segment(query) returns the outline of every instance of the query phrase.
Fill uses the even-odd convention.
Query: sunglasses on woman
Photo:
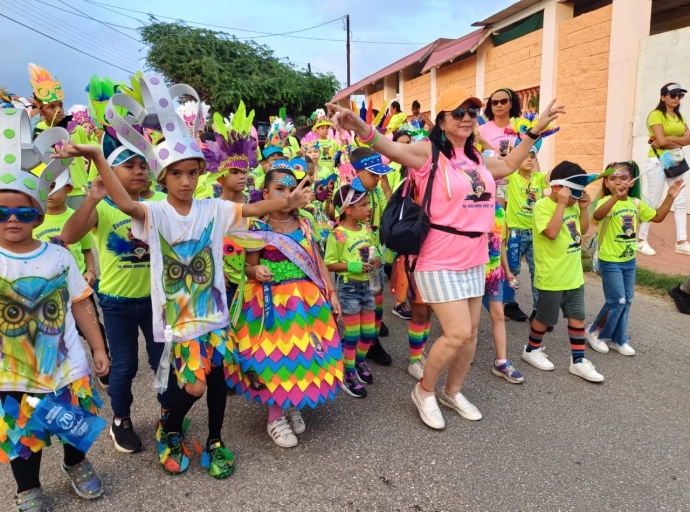
[[[677,99],[683,99],[685,95],[684,93],[668,93],[668,94],[672,100],[673,99],[679,98]]]
[[[491,100],[491,103],[494,107],[499,105],[503,105],[503,106],[507,105],[510,100],[507,98],[502,98],[504,99],[496,100]]]
[[[39,210],[31,207],[10,208],[4,207],[0,207],[0,223],[6,223],[13,214],[20,223],[31,223],[35,221],[39,214]]]
[[[466,109],[463,107],[459,107],[449,113],[454,120],[460,121],[464,118],[466,114],[469,115],[470,119],[477,119],[480,109],[475,107],[470,107]]]

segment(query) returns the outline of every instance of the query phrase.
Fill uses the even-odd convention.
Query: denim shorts
[[[341,306],[342,314],[351,315],[359,313],[363,310],[368,311],[375,311],[375,306],[374,295],[369,286],[369,281],[363,281],[349,280],[345,282],[338,275],[337,282],[337,286],[338,298]]]
[[[504,281],[498,281],[497,294],[493,294],[492,292],[485,289],[484,299],[485,299],[489,302],[495,302],[504,303],[504,288],[503,290]]]

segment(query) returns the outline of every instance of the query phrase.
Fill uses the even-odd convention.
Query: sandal
[[[89,461],[85,458],[83,462],[70,466],[66,466],[62,463],[62,469],[68,476],[76,493],[81,497],[89,500],[99,498],[103,493],[103,488],[102,483]]]
[[[306,426],[303,418],[300,411],[294,407],[290,407],[286,409],[284,415],[290,426],[294,434],[301,434],[305,432]]]
[[[201,461],[201,466],[208,470],[209,475],[217,479],[223,479],[227,478],[233,474],[235,469],[234,461],[235,457],[232,451],[226,448],[224,444],[221,440],[213,440],[207,444],[203,451]]]
[[[44,504],[42,487],[38,487],[23,492],[16,495],[15,500],[15,512],[47,512],[49,511],[48,507]]]
[[[283,415],[271,423],[268,423],[267,430],[274,442],[279,446],[285,448],[293,447],[297,445],[298,441],[288,422]]]

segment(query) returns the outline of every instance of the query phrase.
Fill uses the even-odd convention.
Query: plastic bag
[[[163,350],[159,364],[155,374],[153,386],[157,393],[162,394],[167,390],[170,369],[171,367],[171,353],[173,337],[172,327],[170,325],[166,325],[164,332],[164,337],[165,341]]]

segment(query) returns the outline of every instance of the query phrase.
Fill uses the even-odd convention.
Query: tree
[[[258,120],[267,120],[269,116],[278,114],[280,107],[286,107],[288,114],[294,118],[300,115],[308,116],[317,108],[321,108],[341,87],[334,74],[311,73],[299,69],[289,61],[279,59],[269,47],[253,42],[243,42],[234,37],[224,33],[177,23],[161,23],[154,19],[152,23],[139,29],[143,40],[150,48],[145,62],[150,69],[165,76],[170,83],[184,83],[193,87],[204,101],[211,105],[214,110],[226,115],[234,111],[242,99],[249,109],[255,109]]]

